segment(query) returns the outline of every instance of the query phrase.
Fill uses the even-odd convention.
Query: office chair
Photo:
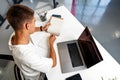
[[[1,14],[0,15],[0,27],[1,27],[5,20]]]
[[[14,70],[15,80],[25,80],[20,70],[15,63],[14,68]],[[12,61],[14,61],[13,56],[12,55],[8,55],[0,54],[0,59]]]
[[[14,4],[18,4],[22,2],[24,0],[12,0]]]
[[[53,8],[56,8],[59,3],[57,2],[55,1],[57,0],[53,0]]]
[[[25,80],[22,73],[16,64],[14,65],[14,69],[15,79],[18,80]]]
[[[22,73],[16,64],[14,64],[14,70],[15,80],[25,80],[25,79]],[[8,55],[0,54],[0,59],[12,61],[14,61],[14,60],[12,55]],[[48,80],[46,76],[46,74],[44,80]]]

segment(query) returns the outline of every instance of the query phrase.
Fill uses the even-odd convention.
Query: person
[[[50,51],[49,52],[49,56],[46,56],[45,50],[39,47],[34,45],[31,40],[30,37],[31,34],[38,31],[46,31],[50,25],[49,21],[44,27],[35,27],[35,22],[34,11],[30,8],[24,5],[16,4],[12,6],[11,6],[7,12],[6,17],[9,23],[12,27],[14,31],[14,32],[11,36],[9,42],[9,47],[12,52],[13,57],[16,64],[20,69],[21,72],[23,73],[25,80],[39,80],[40,74],[43,73],[47,73],[51,68],[56,66],[56,55],[55,51],[53,47],[54,42],[56,38],[55,35],[51,34],[48,40],[50,46],[49,47]]]

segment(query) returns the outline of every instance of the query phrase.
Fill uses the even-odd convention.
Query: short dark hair
[[[15,30],[21,29],[23,24],[26,20],[32,20],[34,16],[34,11],[30,8],[26,6],[18,4],[14,4],[16,5],[11,6],[8,11],[6,15],[6,17],[9,23],[13,28]]]

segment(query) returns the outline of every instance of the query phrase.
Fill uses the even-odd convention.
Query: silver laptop
[[[62,73],[72,72],[73,71],[77,71],[79,70],[88,68],[94,65],[102,60],[102,58],[96,45],[95,44],[95,43],[87,27],[85,29],[77,40],[73,40],[69,41],[61,42],[57,44],[58,48],[59,58],[60,56],[60,62]]]

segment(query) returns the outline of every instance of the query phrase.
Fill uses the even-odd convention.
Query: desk
[[[58,51],[57,47],[57,43],[60,42],[76,39],[77,39],[84,29],[83,25],[63,6],[62,6],[60,7],[59,7],[55,9],[48,11],[47,19],[48,18],[49,20],[49,17],[53,14],[61,14],[64,19],[63,26],[61,26],[61,32],[60,36],[57,37],[55,42],[54,45],[55,50],[57,58],[57,64],[55,68],[54,66],[54,68],[50,70],[51,71],[47,73],[48,80],[65,80],[65,78],[66,78],[77,73],[81,73],[80,74],[82,78],[82,80],[102,80],[101,76],[105,80],[111,79],[109,80],[111,80],[116,77],[117,80],[120,80],[120,66],[115,60],[102,46],[94,37],[94,39],[99,50],[103,58],[103,59],[104,60],[99,63],[89,68],[84,70],[80,70],[75,72],[65,73],[64,74],[62,73],[61,72],[60,64],[59,59]]]

